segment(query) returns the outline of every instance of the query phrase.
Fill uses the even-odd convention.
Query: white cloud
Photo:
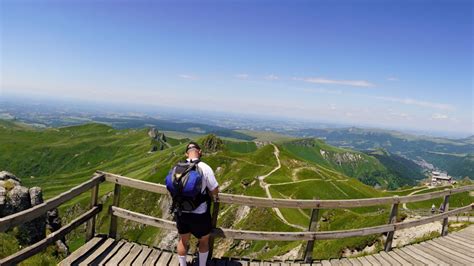
[[[364,80],[336,80],[318,77],[300,78],[295,77],[294,80],[298,80],[310,83],[323,84],[338,85],[342,85],[358,87],[373,87],[376,86],[372,83],[368,81]]]
[[[197,76],[188,74],[180,74],[179,77],[183,79],[193,80],[197,80],[198,78]]]
[[[264,79],[269,80],[278,80],[279,78],[279,77],[273,74],[272,74],[265,76]]]
[[[411,105],[436,109],[443,110],[453,110],[455,109],[452,105],[441,103],[430,102],[417,100],[409,98],[400,98],[392,97],[378,96],[374,96],[374,98],[386,101],[404,104],[407,105]]]
[[[390,77],[388,77],[387,80],[390,81],[399,81],[399,78],[392,76]]]
[[[344,93],[340,90],[330,90],[322,88],[299,88],[298,90],[309,93],[316,93],[331,94],[335,94],[340,95]]]
[[[432,115],[432,119],[439,120],[444,120],[449,118],[448,115],[444,114],[436,113]]]
[[[244,73],[239,73],[241,74],[237,74],[234,76],[235,78],[244,80],[249,78],[249,75]]]

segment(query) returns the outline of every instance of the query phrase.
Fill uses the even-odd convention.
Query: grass
[[[167,172],[178,160],[183,159],[186,137],[182,135],[166,136],[172,147],[150,154],[150,140],[145,129],[141,130],[134,129],[116,130],[101,124],[92,124],[54,129],[36,130],[6,123],[0,123],[0,169],[11,171],[20,177],[25,186],[42,186],[45,198],[51,198],[89,179],[97,168],[102,170],[156,183],[163,183]],[[281,168],[266,179],[273,197],[279,198],[330,199],[343,199],[387,196],[391,194],[364,184],[347,174],[345,170],[323,160],[319,151],[283,142],[290,140],[279,136]],[[273,145],[267,145],[257,149],[253,142],[233,142],[225,139],[225,149],[216,153],[207,154],[201,159],[214,168],[219,185],[227,184],[223,192],[253,196],[267,197],[256,178],[269,172],[277,166]],[[383,224],[387,221],[388,205],[346,210],[325,210],[320,213],[327,220],[321,223],[321,230],[343,230]],[[272,231],[295,231],[296,229],[283,223],[270,208],[252,208],[249,214],[237,224],[233,224],[238,206],[222,206],[231,209],[219,220],[219,224],[238,229]],[[156,194],[123,187],[120,204],[123,208],[157,217],[164,217],[167,207],[164,197]],[[302,241],[288,242],[256,241],[234,241],[235,248],[227,251],[226,256],[243,256],[263,259],[283,254],[301,245]],[[377,235],[364,237],[315,242],[314,258],[337,258],[345,248],[358,249],[377,242]],[[119,236],[142,244],[155,245],[167,233],[158,229],[119,219]],[[60,206],[60,212],[65,224],[84,212],[88,207],[91,192],[87,192]],[[311,210],[280,209],[288,221],[306,227]],[[113,184],[106,182],[100,185],[100,201],[107,211],[112,202]],[[84,229],[80,227],[66,237],[72,251],[84,243]],[[103,210],[97,217],[97,232],[108,233],[110,217],[108,212]],[[18,250],[18,246],[11,237],[2,235],[3,252],[1,258]],[[42,256],[33,258],[27,262],[45,263],[52,259],[60,260],[47,252]],[[370,162],[355,166],[353,172],[379,167]],[[315,143],[325,150],[333,152],[348,152],[320,142]],[[454,195],[451,207],[473,198],[465,195],[458,199]],[[292,182],[294,177],[298,182],[287,184],[279,183]],[[277,136],[271,136],[275,141]]]

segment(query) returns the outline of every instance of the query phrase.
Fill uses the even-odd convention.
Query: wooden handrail
[[[110,207],[111,217],[111,236],[115,237],[117,230],[117,216],[122,218],[157,227],[172,230],[177,230],[174,222],[134,212],[118,207],[119,203],[120,187],[124,186],[162,194],[168,194],[167,188],[163,185],[100,171],[97,171],[91,179],[63,193],[29,209],[4,217],[0,219],[0,232],[3,232],[14,226],[30,221],[57,207],[63,203],[91,189],[91,209],[54,233],[50,234],[44,239],[0,261],[0,265],[10,265],[21,261],[37,253],[84,222],[89,221],[87,231],[87,238],[94,236],[94,217],[102,208],[98,203],[98,185],[105,181],[115,183],[114,204]],[[339,200],[309,200],[275,199],[220,193],[219,202],[224,203],[257,207],[286,208],[310,208],[314,210],[340,208],[350,208],[391,204],[397,208],[400,203],[417,202],[444,196],[446,204],[450,195],[474,190],[474,184],[463,187],[417,195],[374,198]],[[365,228],[338,231],[298,232],[273,232],[238,230],[222,228],[213,228],[212,236],[247,240],[308,241],[334,239],[383,233],[389,232],[428,223],[442,219],[446,222],[448,216],[472,210],[474,209],[474,203],[469,205],[429,217],[414,221],[389,224]]]
[[[364,236],[388,232],[430,223],[434,221],[443,219],[450,216],[468,211],[474,210],[474,204],[466,206],[429,217],[413,221],[395,223],[371,227],[356,229],[334,231],[302,232],[271,232],[261,231],[239,230],[220,228],[215,228],[212,234],[215,236],[234,239],[249,240],[262,240],[285,241],[318,240],[325,240],[351,237]],[[128,210],[119,207],[111,206],[112,215],[136,222],[164,229],[176,231],[176,227],[175,222],[169,220],[158,218]]]
[[[224,203],[251,206],[255,207],[288,208],[328,209],[343,208],[349,208],[373,206],[415,202],[423,201],[431,199],[464,192],[474,190],[474,185],[469,185],[452,189],[432,192],[423,194],[406,196],[400,196],[373,198],[355,199],[327,200],[313,200],[291,199],[273,199],[241,195],[235,195],[223,193],[219,193],[219,202]],[[131,178],[101,171],[97,171],[97,173],[104,174],[107,181],[129,187],[161,194],[169,194],[164,185]]]
[[[33,207],[2,218],[0,218],[0,232],[4,232],[10,228],[32,220],[38,217],[44,215],[48,211],[57,207],[64,203],[96,186],[105,180],[104,175],[96,174],[89,180],[85,182],[42,203]]]
[[[73,230],[93,217],[101,211],[103,205],[98,205],[93,207],[85,213],[81,215],[75,219],[65,226],[62,227],[58,230],[50,234],[40,241],[13,254],[7,257],[0,260],[0,265],[14,265],[30,257],[47,248],[51,244],[60,239]]]

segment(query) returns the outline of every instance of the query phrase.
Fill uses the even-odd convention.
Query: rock
[[[5,188],[2,186],[0,186],[0,217],[2,217],[5,215],[3,214],[4,210],[6,201],[6,193],[7,193]]]
[[[213,134],[209,134],[211,135],[207,135],[203,141],[203,143],[202,148],[203,152],[211,153],[216,152],[223,149],[224,148],[224,144],[222,140],[215,135]]]
[[[1,185],[0,188],[0,217],[7,216],[15,213],[20,212],[37,205],[43,203],[43,200],[41,188],[35,187],[29,189],[20,185],[20,179],[14,175],[3,170],[0,174]],[[39,241],[39,240],[44,239],[46,233],[45,228],[46,224],[44,215],[32,220],[19,225],[15,231],[15,235],[18,241],[22,245],[29,245]]]
[[[29,190],[25,187],[21,186],[16,186],[10,190],[7,194],[7,196],[10,200],[11,211],[14,213],[22,211],[31,207],[31,203],[29,194]]]
[[[30,196],[31,206],[35,206],[40,204],[43,203],[42,189],[39,187],[32,187],[34,188],[30,188],[29,191]]]
[[[148,132],[149,137],[153,139],[157,139],[156,138],[158,134],[158,130],[157,132],[156,128],[150,128]]]
[[[21,180],[17,177],[11,173],[7,171],[1,171],[0,174],[0,180],[7,181],[5,180],[12,179],[16,181],[19,183],[21,183]]]

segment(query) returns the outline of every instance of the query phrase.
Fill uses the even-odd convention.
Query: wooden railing
[[[467,206],[448,211],[450,195],[474,190],[474,184],[457,188],[417,195],[343,200],[303,200],[275,199],[220,193],[218,202],[214,203],[212,213],[213,229],[211,236],[246,240],[307,241],[304,261],[311,261],[314,243],[315,240],[325,240],[369,235],[373,234],[388,233],[384,250],[389,251],[392,247],[393,236],[395,231],[428,223],[439,220],[443,220],[442,233],[444,237],[448,232],[448,217],[461,213],[468,212],[474,209],[474,202]],[[219,210],[219,203],[242,205],[257,207],[282,208],[301,208],[312,209],[309,230],[304,232],[272,232],[226,229],[216,227]],[[333,231],[316,231],[320,209],[350,208],[374,206],[377,205],[392,205],[388,224],[377,226],[357,229]],[[121,186],[124,186],[161,194],[169,194],[164,185],[148,182],[106,172],[98,171],[98,173],[105,175],[106,181],[115,183],[114,203],[110,210],[111,218],[110,236],[115,237],[117,230],[117,217],[160,228],[171,230],[176,230],[175,222],[154,217],[124,209],[119,207],[119,198]],[[436,215],[409,222],[396,222],[399,204],[413,202],[419,202],[440,197],[444,197],[443,206],[444,212]]]
[[[443,220],[442,235],[447,235],[448,217],[461,213],[472,211],[474,207],[474,203],[449,211],[449,197],[454,194],[474,190],[474,185],[470,185],[453,189],[433,192],[419,195],[376,198],[341,200],[300,200],[274,199],[219,193],[219,202],[214,202],[212,212],[213,230],[211,240],[215,237],[249,240],[290,241],[307,241],[304,260],[311,261],[314,241],[319,240],[335,239],[384,233],[388,233],[385,249],[390,251],[394,232],[398,230],[428,223],[438,220]],[[164,229],[176,230],[175,222],[119,208],[121,186],[129,187],[165,195],[169,194],[164,185],[144,181],[101,171],[97,171],[91,179],[69,190],[34,207],[0,219],[0,233],[13,227],[32,220],[43,215],[49,210],[53,209],[87,191],[91,189],[91,196],[90,209],[57,231],[50,234],[44,239],[14,254],[0,260],[0,265],[13,265],[38,253],[82,224],[87,223],[86,240],[91,239],[95,234],[95,217],[103,208],[98,203],[99,184],[105,181],[114,183],[113,203],[109,210],[111,217],[108,237],[117,238],[117,219],[121,218]],[[312,209],[308,231],[296,232],[273,232],[227,229],[216,227],[220,203],[243,205],[255,207],[286,208],[301,208]],[[388,224],[377,226],[357,229],[333,231],[316,231],[320,209],[351,208],[392,204],[392,207]],[[400,203],[417,202],[440,197],[444,197],[443,207],[446,212],[409,222],[395,222]]]
[[[91,202],[90,209],[63,227],[47,236],[42,240],[15,253],[7,257],[0,260],[0,265],[14,265],[40,252],[56,241],[59,240],[74,229],[87,222],[86,241],[92,238],[95,234],[95,217],[102,209],[102,205],[97,204],[99,184],[105,180],[105,175],[101,174],[95,174],[91,179],[61,194],[33,207],[5,217],[0,218],[0,232],[4,232],[13,227],[30,221],[46,214],[46,212],[53,209],[70,200],[91,189]]]

